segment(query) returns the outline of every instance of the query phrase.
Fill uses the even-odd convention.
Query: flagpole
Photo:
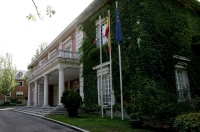
[[[100,52],[100,59],[101,73],[101,78],[100,76],[101,80],[100,78],[101,92],[101,105],[102,117],[102,119],[104,115],[103,114],[103,93],[102,80],[102,49],[101,36],[101,16],[99,16],[99,34],[100,38],[99,38]]]
[[[124,120],[124,116],[123,103],[123,94],[122,81],[122,76],[121,63],[121,49],[119,40],[118,39],[118,44],[119,58],[119,64],[120,78],[120,85],[121,99],[121,112],[122,120]],[[118,1],[116,1],[116,10],[118,14],[118,9],[117,11],[118,7]],[[121,38],[120,39],[122,40],[122,36],[120,36]],[[117,17],[119,17],[118,15]]]
[[[121,98],[121,112],[122,120],[124,120],[124,116],[123,107],[123,95],[122,82],[122,77],[121,64],[121,51],[120,44],[118,43],[119,57],[119,63],[120,77],[120,84]]]
[[[108,40],[109,38],[108,43],[110,43],[109,47],[110,45],[109,50],[110,64],[110,82],[111,96],[111,119],[113,119],[113,95],[112,80],[112,53],[111,55],[112,51],[111,48],[112,50],[111,45],[111,37],[110,33],[111,35],[110,31],[111,33],[110,27],[111,29],[110,22],[110,10],[108,10],[108,21],[109,25],[108,23],[109,27],[109,32],[108,36],[109,34]]]

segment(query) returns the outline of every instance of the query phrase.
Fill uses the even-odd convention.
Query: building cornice
[[[57,37],[51,42],[39,56],[28,65],[28,67],[32,67],[38,63],[44,56],[45,58],[45,55],[49,52],[66,37],[69,35],[70,35],[71,32],[77,28],[79,24],[83,22],[91,16],[97,12],[104,7],[107,3],[111,1],[112,0],[104,0],[103,2],[99,3],[98,2],[100,1],[96,0],[92,0],[94,1],[92,2],[86,7],[84,11],[80,13],[80,15],[73,20]],[[98,5],[96,6],[97,8],[94,7],[94,5]],[[92,7],[94,8],[91,8]]]

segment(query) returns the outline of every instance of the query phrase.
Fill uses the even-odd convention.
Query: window
[[[55,49],[49,53],[49,58],[55,55],[56,53],[56,49]]]
[[[83,39],[83,30],[82,32],[81,27],[80,25],[77,29],[76,27],[76,52],[79,52],[79,47],[80,49]]]
[[[6,95],[7,97],[11,97],[11,92]]]
[[[103,105],[110,105],[111,103],[111,96],[110,92],[111,94],[110,85],[110,79],[108,75],[106,75],[102,77],[102,82],[103,96]]]
[[[180,68],[176,68],[176,72],[175,70],[176,76],[177,88],[178,96],[179,96],[178,100],[179,102],[189,100],[190,98],[189,84],[188,77],[186,69]]]
[[[43,58],[40,62],[39,66],[41,66],[46,62],[46,58]]]
[[[103,75],[102,77],[102,85],[103,99],[103,105],[105,106],[106,105],[110,105],[111,103],[111,94],[110,83],[110,79],[109,75]],[[101,96],[101,80],[100,82],[101,79],[99,78],[99,93]],[[100,101],[101,103],[101,100]]]
[[[68,58],[72,58],[72,48],[70,44],[67,48],[66,46],[66,52],[67,50],[66,54],[67,59]]]
[[[16,97],[23,97],[23,92],[19,91],[16,92]]]
[[[100,46],[100,37],[101,39],[101,43],[103,44],[107,43],[107,39],[105,35],[106,27],[106,19],[105,18],[101,20],[101,29],[99,25],[100,24],[98,19],[98,21],[96,21],[96,45],[99,46]]]
[[[110,62],[106,62],[102,64],[102,68],[101,69],[101,65],[96,65],[98,66],[93,67],[93,70],[97,70],[97,85],[98,99],[98,103],[101,107],[101,104],[103,104],[103,106],[108,107],[115,104],[114,95],[113,96],[114,91],[112,89],[111,91],[110,78],[110,67],[109,69]],[[102,76],[102,84],[101,83],[101,74]],[[102,90],[101,88],[101,84],[102,86]]]
[[[72,46],[70,44],[67,48],[66,46],[66,51],[72,51]]]
[[[23,81],[17,81],[17,83],[18,85],[16,86],[23,86]]]
[[[64,46],[66,51],[65,57],[70,58],[72,58],[72,38],[70,37],[64,42]]]

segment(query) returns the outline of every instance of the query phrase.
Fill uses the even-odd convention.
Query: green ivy
[[[124,99],[127,103],[126,108],[128,113],[138,113],[144,115],[157,115],[159,118],[164,116],[165,114],[174,115],[173,111],[176,107],[177,97],[175,73],[175,64],[177,64],[177,60],[172,55],[178,55],[186,57],[191,60],[188,64],[188,71],[191,88],[192,97],[196,96],[200,96],[199,72],[199,68],[200,60],[198,55],[194,55],[192,51],[192,44],[199,43],[200,27],[200,18],[198,14],[198,10],[200,6],[192,4],[185,0],[136,0],[118,0],[119,4],[119,9],[123,34],[123,42],[121,46],[122,63],[123,85]],[[112,53],[113,85],[115,96],[115,101],[120,104],[120,92],[118,47],[115,38],[115,3],[113,0],[103,1],[94,0],[102,4],[104,2],[105,6],[88,18],[82,24],[86,36],[81,47],[82,53],[81,61],[83,64],[84,90],[84,102],[86,107],[98,106],[97,83],[96,71],[92,68],[100,64],[99,49],[95,44],[96,30],[95,23],[98,19],[99,14],[100,16],[105,17],[108,9],[110,9],[111,15],[111,35]],[[106,44],[103,48],[103,62],[109,61]],[[137,38],[142,39],[138,45]]]

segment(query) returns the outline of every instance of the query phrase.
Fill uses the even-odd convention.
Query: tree
[[[32,61],[36,59],[45,49],[47,46],[47,42],[42,42],[39,46],[39,47],[40,48],[36,49],[36,53],[35,54],[32,58]],[[29,69],[29,68],[28,67],[28,69]]]
[[[53,16],[51,15],[54,15],[56,13],[55,10],[53,10],[52,6],[48,5],[46,8],[46,14],[49,18]],[[41,12],[39,12],[38,8],[34,0],[32,0],[34,6],[36,10],[38,16],[42,21],[44,17],[41,15]],[[31,13],[27,16],[25,17],[29,20],[34,20],[35,22],[36,19],[34,14]]]
[[[15,81],[16,69],[17,68],[13,67],[12,62],[12,56],[8,53],[5,54],[7,55],[0,57],[0,93],[4,94],[5,97],[4,104],[7,98],[7,96],[17,85],[17,83]]]

